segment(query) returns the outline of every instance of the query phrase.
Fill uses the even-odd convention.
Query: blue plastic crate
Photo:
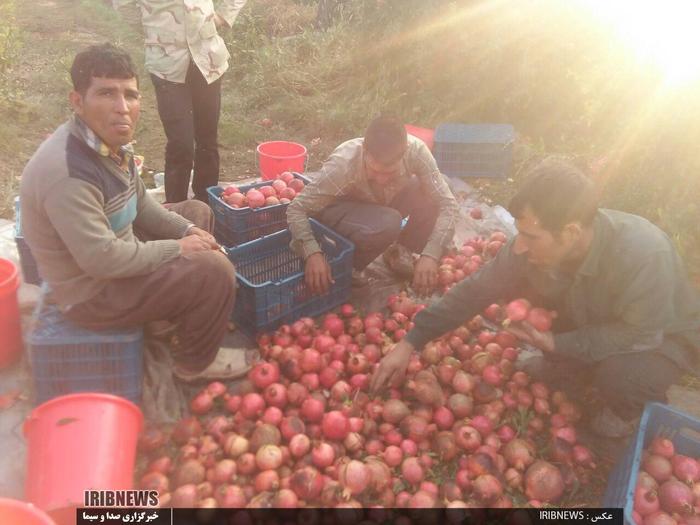
[[[247,208],[233,208],[227,204],[220,198],[225,188],[214,186],[207,189],[210,204],[215,216],[215,238],[224,246],[235,246],[287,228],[286,212],[288,204],[282,204],[255,209]],[[273,181],[262,181],[238,187],[242,193],[254,188],[270,185]],[[294,177],[301,180],[307,185],[311,180],[298,173],[294,173]]]
[[[648,403],[641,418],[635,439],[631,442],[624,456],[618,463],[610,474],[605,494],[603,498],[602,507],[620,507],[624,509],[624,525],[635,525],[632,517],[635,489],[643,451],[655,437],[663,437],[669,439],[673,442],[676,452],[694,457],[700,456],[700,420],[666,405],[658,403]]]
[[[78,392],[102,392],[124,397],[137,404],[141,402],[143,375],[143,329],[91,331],[77,326],[65,318],[56,307],[47,305],[34,314],[33,329],[28,338],[35,391],[35,403],[39,404],[57,396]]]
[[[15,197],[14,201],[15,221],[15,241],[18,252],[20,264],[24,281],[31,284],[39,285],[42,281],[38,271],[38,267],[35,259],[22,233],[20,207],[20,201],[19,197]]]
[[[447,176],[456,177],[470,177],[505,178],[510,171],[515,133],[513,126],[509,124],[449,124],[439,124],[435,130],[433,153],[440,171]]]
[[[273,330],[283,323],[290,323],[304,316],[314,317],[347,301],[351,290],[352,263],[354,248],[353,243],[312,219],[311,223],[314,234],[329,263],[335,282],[328,293],[322,296],[311,295],[304,281],[304,261],[288,247],[292,237],[289,230],[284,230],[227,250],[230,259],[235,266],[239,286],[232,318],[239,328],[250,334]]]

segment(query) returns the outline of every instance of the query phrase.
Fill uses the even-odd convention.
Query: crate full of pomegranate
[[[624,525],[694,525],[700,523],[700,421],[672,407],[657,403],[651,403],[646,406],[640,421],[636,436],[630,443],[626,454],[617,464],[610,476],[603,502],[603,507],[624,507]]]
[[[229,247],[238,245],[287,228],[286,213],[288,204],[303,190],[309,179],[298,173],[283,172],[274,181],[263,181],[240,186],[232,184],[225,186],[213,186],[208,188],[209,202],[215,216],[215,236],[220,244]]]

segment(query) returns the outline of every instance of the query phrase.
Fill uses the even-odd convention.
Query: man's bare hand
[[[324,253],[318,252],[311,255],[306,259],[305,268],[305,283],[313,294],[317,295],[321,295],[328,292],[331,284],[335,282],[332,277],[331,269],[327,262]]]
[[[525,321],[517,324],[518,325],[510,324],[506,329],[506,330],[525,342],[545,352],[554,352],[555,348],[553,333],[551,331],[541,332],[535,329],[532,325]]]
[[[437,284],[438,276],[438,262],[430,256],[422,255],[415,264],[412,287],[419,296],[427,296],[431,295]]]
[[[405,341],[400,341],[380,362],[379,366],[372,375],[370,383],[370,392],[375,394],[387,387],[400,384],[404,379],[406,371],[411,355],[414,350],[414,346]]]
[[[219,245],[215,238],[208,232],[195,226],[188,229],[188,235],[195,235],[208,242],[212,249],[219,249]]]
[[[197,252],[204,251],[209,251],[215,249],[208,240],[206,240],[199,236],[194,234],[190,234],[176,241],[180,244],[180,255],[186,255]]]

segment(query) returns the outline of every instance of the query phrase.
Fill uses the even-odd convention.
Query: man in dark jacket
[[[533,300],[560,313],[553,332],[540,333],[526,323],[510,328],[514,333],[543,352],[545,366],[539,371],[539,377],[569,390],[582,378],[600,392],[606,407],[594,415],[590,425],[596,433],[610,437],[622,437],[631,433],[645,402],[665,399],[666,390],[683,372],[695,366],[700,342],[700,303],[697,292],[691,285],[671,240],[657,227],[641,217],[617,211],[598,208],[596,192],[591,182],[578,170],[564,161],[546,161],[534,169],[510,204],[510,210],[516,219],[518,235],[501,250],[493,261],[476,274],[454,286],[442,299],[416,316],[415,326],[383,361],[372,379],[372,388],[376,390],[403,377],[410,355],[429,341],[457,327],[495,301],[530,294]]]

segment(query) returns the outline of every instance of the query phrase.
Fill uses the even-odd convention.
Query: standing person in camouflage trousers
[[[391,270],[413,280],[413,288],[421,295],[429,294],[437,283],[438,261],[452,240],[458,215],[458,205],[426,144],[417,138],[407,135],[404,124],[394,117],[385,115],[376,118],[370,123],[364,137],[347,141],[337,147],[323,165],[320,174],[288,205],[287,218],[292,237],[291,247],[305,259],[305,281],[314,294],[326,293],[333,279],[330,268],[313,235],[308,218],[312,216],[355,243],[353,286],[360,287],[367,283],[362,270],[381,253]],[[409,220],[402,231],[402,219],[408,216]],[[421,254],[414,266],[413,253]]]
[[[228,68],[229,53],[217,29],[231,27],[247,0],[221,0],[215,3],[211,0],[112,0],[115,9],[134,2],[140,7],[145,35],[145,62],[155,88],[159,113],[167,139],[165,158],[165,193],[168,204],[187,200],[190,175],[194,169],[192,186],[195,199],[208,203],[206,187],[217,185],[219,176],[218,127],[221,102],[221,77]]]

